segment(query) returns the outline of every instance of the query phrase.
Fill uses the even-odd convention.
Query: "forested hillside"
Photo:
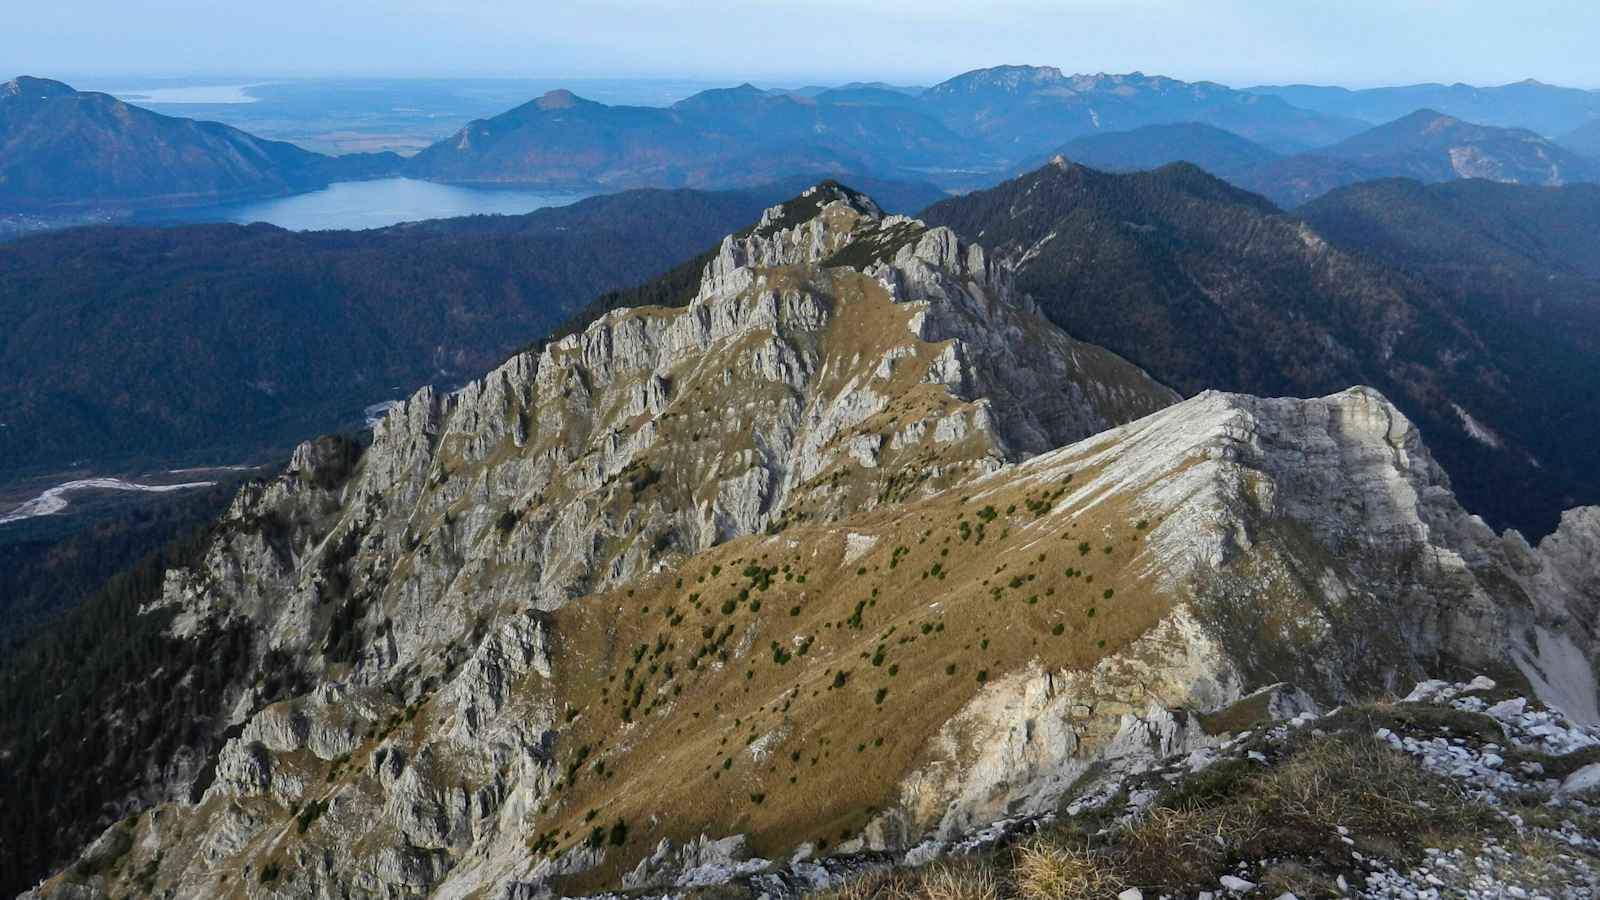
[[[1212,388],[1268,395],[1312,396],[1358,384],[1377,385],[1428,432],[1430,444],[1470,506],[1497,525],[1516,525],[1533,537],[1553,530],[1560,510],[1600,498],[1600,483],[1577,455],[1596,445],[1593,369],[1472,311],[1459,296],[1379,259],[1374,249],[1332,242],[1317,229],[1279,212],[1270,202],[1181,163],[1145,174],[1113,175],[1065,163],[1049,166],[996,188],[941,202],[924,213],[931,223],[948,225],[968,239],[985,241],[1020,261],[1018,282],[1067,331],[1124,355],[1187,394]]]
[[[603,291],[637,283],[708,247],[723,234],[754,217],[772,198],[768,191],[725,193],[638,191],[516,217],[479,217],[360,232],[295,233],[269,226],[202,225],[167,228],[91,228],[48,234],[0,246],[0,423],[0,478],[80,461],[93,465],[133,459],[230,462],[265,448],[287,446],[318,432],[358,423],[365,405],[402,396],[425,382],[458,383],[481,372]]]

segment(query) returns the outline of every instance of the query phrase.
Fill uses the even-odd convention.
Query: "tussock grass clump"
[[[1000,883],[994,868],[979,861],[939,862],[930,866],[921,875],[919,889],[916,896],[922,900],[1001,900]]]
[[[1468,799],[1456,786],[1425,771],[1416,761],[1366,734],[1313,740],[1283,765],[1255,782],[1253,791],[1262,805],[1279,816],[1309,827],[1324,828],[1341,824],[1361,834],[1386,836],[1406,845],[1414,844],[1423,833],[1441,825],[1481,831],[1496,821],[1488,809]]]
[[[1245,804],[1219,807],[1153,808],[1145,817],[1122,830],[1116,850],[1119,868],[1142,884],[1186,886],[1213,882],[1225,869],[1228,858],[1246,856],[1246,847],[1262,836],[1265,825],[1257,809]]]
[[[1013,854],[1012,873],[1017,896],[1025,900],[1092,900],[1096,898],[1113,897],[1127,886],[1119,873],[1102,852],[1096,852],[1086,842],[1080,846],[1038,837],[1017,847]]]

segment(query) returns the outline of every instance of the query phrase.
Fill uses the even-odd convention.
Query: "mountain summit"
[[[392,896],[538,896],[611,890],[674,891],[799,868],[820,888],[858,860],[926,860],[1008,819],[1037,822],[1073,807],[1112,810],[1121,784],[1171,753],[1214,753],[1275,716],[1315,713],[1443,668],[1492,668],[1579,723],[1594,723],[1595,587],[1596,509],[1576,510],[1537,548],[1463,511],[1414,425],[1378,392],[1358,387],[1310,401],[1204,392],[1185,401],[1124,359],[1061,331],[1016,284],[1014,264],[927,221],[884,215],[867,196],[823,183],[724,239],[676,306],[620,307],[448,396],[425,388],[383,419],[364,453],[331,438],[302,445],[281,477],[246,488],[189,566],[172,570],[144,610],[186,647],[247,635],[242,662],[197,658],[181,684],[220,684],[194,729],[158,736],[194,764],[162,768],[132,796],[163,801],[121,819],[30,898],[145,894],[315,897],[350,889]]]

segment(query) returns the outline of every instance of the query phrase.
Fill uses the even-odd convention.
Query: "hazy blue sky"
[[[1057,65],[1070,72],[1137,70],[1234,83],[1305,81],[1359,85],[1431,80],[1495,83],[1528,78],[1600,88],[1594,41],[1600,37],[1600,1],[1588,0],[1129,0],[870,0],[659,0],[564,2],[533,0],[374,0],[239,2],[223,0],[57,0],[8,3],[0,33],[0,61],[14,71],[43,75],[420,75],[690,77],[771,83],[862,78],[928,83],[968,69],[1007,62]]]

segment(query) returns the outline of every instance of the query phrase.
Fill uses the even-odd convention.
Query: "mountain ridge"
[[[498,446],[527,509],[497,511],[492,528],[531,528],[511,570],[485,556],[469,568],[507,576],[500,589],[453,587],[448,603],[535,595],[545,609],[641,574],[657,560],[745,535],[925,492],[934,484],[991,468],[1031,447],[1044,447],[1172,401],[1174,394],[1103,351],[1072,341],[1011,302],[1006,273],[945,233],[920,233],[908,220],[886,217],[862,197],[825,188],[826,193],[769,210],[745,237],[728,236],[705,271],[697,302],[684,310],[621,309],[534,354],[521,354],[458,393],[422,390],[380,422],[357,470],[342,443],[317,442],[297,450],[290,480],[246,488],[205,552],[216,562],[262,539],[279,548],[240,562],[275,593],[302,554],[298,529],[331,525],[329,495],[352,477],[375,479],[364,511],[346,523],[335,557],[356,549],[355,532],[390,522],[389,503],[436,503],[438,485],[465,488],[468,475],[434,477],[433,466],[481,465],[480,452]],[[321,654],[353,664],[367,655],[364,607],[384,603],[353,570],[338,576],[341,612],[317,627]],[[851,269],[817,269],[822,258],[844,250],[895,259],[878,265],[882,282]],[[197,607],[178,601],[175,635],[220,625]],[[163,774],[182,785],[145,786],[141,797],[186,795],[198,771],[185,768]],[[276,618],[290,609],[250,589],[236,612]],[[693,400],[697,394],[735,390],[746,418],[735,423],[726,403]],[[206,606],[208,590],[195,581],[192,599]],[[320,621],[327,611],[320,600],[304,610]],[[286,663],[275,655],[259,661],[276,672]],[[334,581],[313,590],[332,603]],[[724,381],[735,367],[744,374],[736,388]],[[193,752],[215,752],[212,733]],[[591,539],[572,539],[578,520]],[[856,346],[885,353],[861,359]],[[294,683],[281,671],[272,684]]]
[[[1272,197],[1286,208],[1292,208],[1338,187],[1388,177],[1409,177],[1431,182],[1479,178],[1511,183],[1556,186],[1569,183],[1600,181],[1599,165],[1525,129],[1482,126],[1429,109],[1421,109],[1314,152],[1265,163],[1235,177],[1241,185]]]
[[[806,170],[839,178],[855,174],[931,178],[943,186],[968,186],[974,171],[1002,171],[1007,163],[1036,156],[1070,138],[1116,128],[1197,119],[1241,131],[1260,140],[1295,149],[1338,140],[1360,129],[1349,123],[1298,110],[1279,100],[1247,94],[1213,83],[1188,83],[1145,74],[1068,76],[1051,67],[1011,66],[969,71],[914,95],[886,90],[823,91],[811,96],[762,91],[749,85],[703,92],[665,108],[627,108],[564,100],[555,113],[582,113],[577,119],[545,122],[528,106],[472,125],[418,155],[414,171],[423,176],[449,180],[632,184],[648,178],[692,185],[715,185],[735,176],[717,163],[733,152],[725,138],[740,137],[742,151],[759,156],[769,147],[817,142],[822,134],[836,158],[818,154]],[[559,142],[563,164],[540,162]],[[641,142],[653,150],[648,155],[638,149]],[[710,163],[697,170],[691,159]]]
[[[1532,78],[1497,86],[1435,83],[1353,90],[1344,88],[1306,85],[1264,86],[1244,88],[1251,92],[1276,95],[1300,107],[1367,120],[1375,124],[1393,120],[1420,108],[1433,108],[1455,116],[1493,126],[1529,128],[1551,138],[1567,132],[1600,113],[1600,92],[1544,84]]]
[[[0,85],[0,202],[11,211],[46,211],[94,206],[181,205],[263,197],[320,187],[334,180],[368,177],[396,170],[402,160],[393,153],[324,156],[284,142],[264,140],[222,124],[169,117],[128,104],[106,94],[76,91],[62,82],[22,76]]]
[[[1209,162],[1288,208],[1339,185],[1385,176],[1474,177],[1554,183],[1600,177],[1600,166],[1533,135],[1490,131],[1458,120],[1447,163],[1435,148],[1412,147],[1377,156],[1358,147],[1362,123],[1293,106],[1274,93],[1132,73],[1067,74],[1055,67],[1002,66],[966,72],[918,92],[866,84],[813,92],[764,91],[748,84],[699,92],[668,107],[607,106],[561,88],[492,117],[478,120],[408,159],[381,153],[326,157],[217,125],[157,116],[103,95],[73,92],[63,84],[27,78],[8,83],[11,164],[3,199],[20,210],[57,211],[109,205],[194,203],[272,195],[323,186],[331,181],[394,174],[458,183],[533,184],[562,189],[610,190],[640,187],[737,188],[793,176],[932,180],[948,190],[988,186],[993,177],[1059,152],[1066,141],[1184,123],[1220,128],[1286,157],[1237,174],[1245,144]],[[1396,121],[1374,127],[1364,140],[1404,123],[1428,107],[1412,106]],[[173,168],[170,144],[206,164]],[[67,105],[106,110],[63,118]],[[128,159],[144,159],[158,171],[135,171]],[[1179,147],[1156,153],[1172,161],[1185,155]],[[120,168],[104,163],[114,143]]]
[[[1559,185],[1600,181],[1600,166],[1555,143],[1525,130],[1481,126],[1425,108],[1317,150],[1284,156],[1231,132],[1201,123],[1156,125],[1080,138],[1059,147],[1056,153],[1095,168],[1118,172],[1150,170],[1172,162],[1189,161],[1243,188],[1268,197],[1285,209],[1293,209],[1335,189],[1362,182],[1401,177],[1437,182],[1477,178],[1517,184]]]
[[[1211,387],[1268,396],[1316,396],[1354,384],[1375,385],[1428,432],[1433,449],[1455,475],[1454,490],[1491,521],[1537,535],[1555,528],[1555,510],[1588,502],[1597,488],[1580,467],[1555,477],[1538,461],[1570,454],[1561,426],[1542,426],[1582,418],[1586,393],[1571,391],[1572,373],[1540,363],[1540,355],[1499,326],[1471,317],[1459,299],[1368,256],[1362,248],[1332,242],[1306,223],[1282,214],[1269,201],[1184,164],[1128,175],[1105,174],[1061,161],[988,190],[942,201],[922,213],[930,223],[947,225],[968,239],[986,241],[1018,267],[1018,285],[1066,330],[1125,356],[1188,396]],[[1552,398],[1565,412],[1547,418],[1522,414],[1524,397]],[[1469,421],[1491,424],[1499,448],[1475,435]]]
[[[685,307],[622,307],[448,395],[425,387],[384,418],[364,452],[327,439],[301,445],[283,476],[247,487],[189,565],[168,571],[150,611],[182,647],[249,636],[221,683],[206,738],[144,795],[157,809],[127,816],[28,898],[171,890],[177,895],[314,896],[335,882],[404,896],[561,893],[666,887],[696,867],[864,852],[933,854],[1008,816],[1046,810],[1176,752],[1216,749],[1240,731],[1215,715],[1248,698],[1289,715],[1343,703],[1444,666],[1493,667],[1577,719],[1593,718],[1595,636],[1583,627],[1600,604],[1586,565],[1600,536],[1600,515],[1576,509],[1537,548],[1466,513],[1412,423],[1377,391],[1359,387],[1311,401],[1208,392],[1184,400],[1114,354],[1072,337],[1041,317],[1004,259],[936,224],[884,214],[864,195],[826,184],[765,212],[751,229],[725,238]],[[1267,209],[1264,201],[1178,167],[1196,191]]]

